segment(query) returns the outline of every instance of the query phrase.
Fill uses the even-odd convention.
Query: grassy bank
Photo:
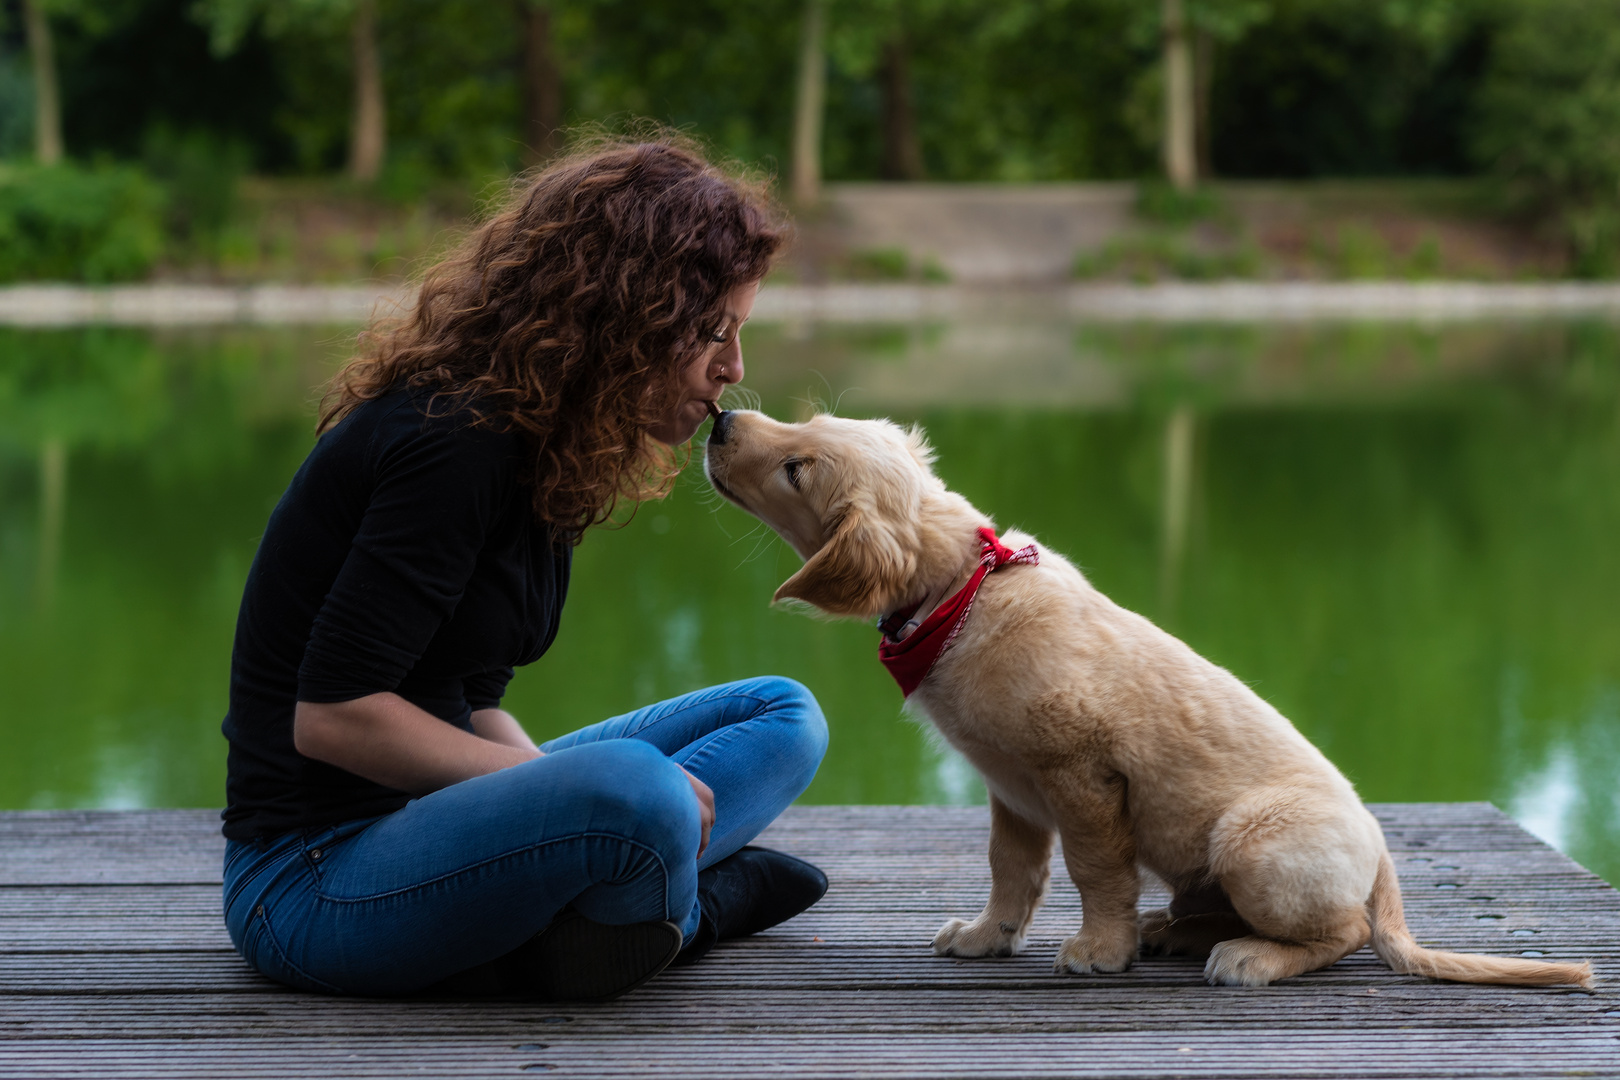
[[[443,182],[399,191],[386,185],[363,187],[338,179],[245,177],[199,169],[155,173],[128,166],[0,167],[0,280],[254,282],[309,283],[405,279],[446,249],[477,216],[499,185]],[[1188,197],[1156,185],[1108,187],[1111,199],[1061,211],[1071,219],[1090,215],[1079,239],[1023,279],[1122,281],[1452,279],[1497,281],[1554,280],[1575,276],[1576,266],[1556,224],[1512,211],[1486,181],[1215,183]],[[996,185],[994,211],[976,222],[974,206],[941,202],[942,185],[885,185],[883,193],[906,221],[878,245],[856,221],[859,187],[830,186],[827,205],[800,216],[799,243],[781,271],[785,281],[975,280],[964,270],[975,258],[1018,257],[1021,240],[1008,221],[1039,228],[1055,187]]]
[[[1157,185],[1139,188],[1129,223],[1096,248],[1077,253],[1073,269],[1076,279],[1137,281],[1243,279],[1336,281],[1457,279],[1489,281],[1556,280],[1574,276],[1571,256],[1554,223],[1512,209],[1489,182],[1446,180],[1215,184],[1189,197]]]

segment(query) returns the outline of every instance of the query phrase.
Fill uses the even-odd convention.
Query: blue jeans
[[[257,971],[293,987],[331,993],[390,995],[410,993],[517,948],[568,906],[606,925],[673,920],[688,938],[697,927],[696,872],[745,846],[809,785],[825,751],[828,733],[819,707],[805,687],[784,677],[760,677],[701,690],[587,727],[542,745],[546,756],[419,797],[392,814],[288,833],[265,841],[227,843],[224,878],[224,917],[234,946]],[[709,846],[699,860],[700,823],[697,799],[679,764],[714,791],[716,818]]]

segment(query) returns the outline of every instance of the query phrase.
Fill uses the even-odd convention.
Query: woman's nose
[[[729,384],[736,384],[741,382],[744,376],[744,364],[740,344],[734,341],[729,347],[726,353],[722,355],[722,361],[716,378],[721,382]]]

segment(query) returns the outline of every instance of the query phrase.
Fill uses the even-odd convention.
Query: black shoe
[[[817,902],[827,892],[827,877],[815,866],[792,856],[762,848],[746,847],[698,874],[697,896],[702,918],[698,927],[674,962],[678,966],[693,963],[706,954],[716,942],[754,934],[796,916]]]
[[[450,995],[479,997],[508,996],[547,1000],[598,1001],[617,997],[641,986],[673,961],[683,941],[677,924],[665,921],[618,925],[598,924],[572,911],[563,911],[547,927],[513,952],[443,980],[433,989]]]

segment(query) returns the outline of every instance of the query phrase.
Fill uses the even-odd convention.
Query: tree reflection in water
[[[750,328],[750,384],[775,416],[802,416],[808,400],[836,401],[845,415],[886,415],[927,425],[945,479],[1006,526],[1019,525],[1074,559],[1118,602],[1162,620],[1285,712],[1375,800],[1494,799],[1611,879],[1620,873],[1620,544],[1620,333],[1605,324],[1281,327],[995,325]],[[343,351],[342,332],[0,331],[0,687],[0,805],[217,805],[222,799],[224,746],[218,734],[237,599],[264,519],[311,443],[314,388]],[[541,737],[704,683],[774,670],[803,680],[820,696],[834,730],[831,752],[808,797],[820,802],[926,802],[982,798],[982,788],[898,716],[899,695],[876,662],[873,630],[769,609],[768,598],[798,559],[739,512],[714,505],[694,467],[664,504],[585,541],[557,647],[516,679],[506,703]]]

